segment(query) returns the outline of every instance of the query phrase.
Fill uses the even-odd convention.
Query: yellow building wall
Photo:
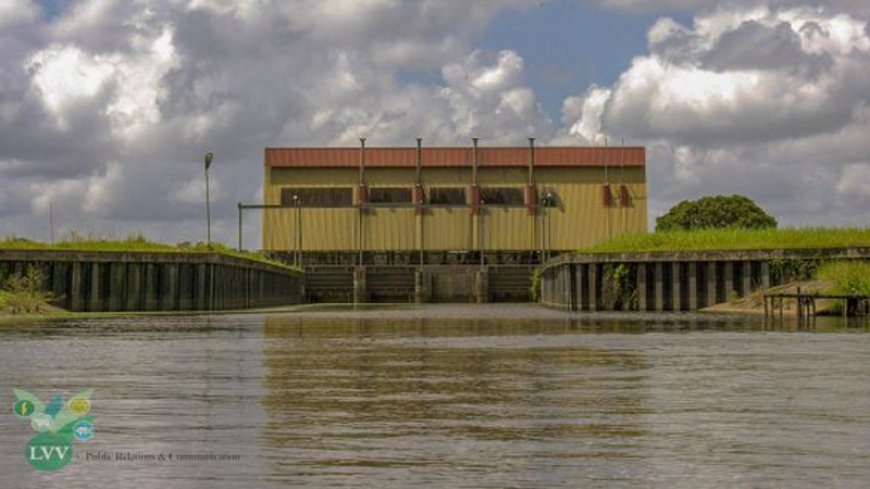
[[[556,250],[572,250],[593,245],[619,235],[647,232],[647,200],[644,169],[633,168],[622,171],[610,169],[608,177],[610,183],[613,205],[605,207],[602,200],[602,187],[605,181],[603,168],[564,169],[546,168],[536,171],[539,195],[543,196],[547,190],[552,190],[558,198],[558,206],[547,210],[541,208],[540,225],[542,239],[548,228],[551,243],[550,248]],[[618,198],[619,184],[626,184],[631,198],[631,206],[620,207]]]
[[[413,208],[378,208],[376,209],[367,209],[363,216],[363,227],[364,233],[363,248],[367,250],[380,251],[392,250],[401,251],[410,251],[416,249],[416,228],[415,213]]]
[[[535,177],[540,199],[550,190],[557,196],[557,207],[546,209],[539,207],[538,215],[529,215],[524,207],[487,207],[481,215],[473,216],[469,207],[439,207],[426,209],[422,217],[422,227],[413,208],[368,208],[363,215],[362,249],[374,251],[409,251],[418,250],[421,230],[424,249],[436,251],[487,250],[519,251],[543,248],[548,235],[552,250],[576,250],[625,233],[643,233],[647,231],[647,195],[644,168],[610,169],[608,177],[611,187],[613,205],[605,208],[602,201],[602,186],[605,180],[603,168],[536,168]],[[358,208],[302,208],[300,212],[303,251],[356,251],[359,246],[360,217]],[[322,187],[357,187],[358,169],[292,168],[267,169],[263,198],[266,204],[279,204],[281,188],[297,186]],[[263,210],[263,250],[294,250],[297,233],[295,209],[284,208]],[[467,193],[471,178],[471,169],[429,169],[423,170],[423,180],[427,191],[433,187],[464,187]],[[528,176],[524,168],[486,168],[479,171],[480,186],[525,186]],[[379,169],[366,170],[366,180],[369,186],[414,186],[415,169]],[[631,198],[631,206],[619,206],[619,184],[626,184]]]
[[[435,208],[427,209],[423,216],[423,242],[425,250],[453,251],[473,250],[472,225],[471,214],[469,208],[451,207],[449,208]]]

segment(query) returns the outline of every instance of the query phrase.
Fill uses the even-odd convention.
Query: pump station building
[[[529,268],[556,254],[576,250],[625,233],[643,233],[648,229],[644,147],[536,147],[532,138],[526,147],[482,147],[475,138],[468,147],[423,147],[418,138],[416,147],[367,147],[363,138],[358,148],[313,147],[267,148],[264,155],[265,174],[262,237],[263,251],[305,267],[310,276],[309,293],[330,295],[329,282],[339,301],[343,294],[358,301],[386,299],[449,300],[457,297],[439,297],[439,291],[453,293],[463,288],[462,276],[511,274],[524,280],[509,287],[516,293],[528,289]],[[480,300],[500,299],[496,282],[482,294],[479,277],[469,279],[470,294]],[[385,274],[392,276],[379,294],[374,286]]]

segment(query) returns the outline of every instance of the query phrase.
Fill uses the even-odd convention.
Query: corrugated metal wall
[[[441,209],[429,209],[423,217],[423,239],[425,250],[437,250],[456,251],[473,249],[472,234],[472,220],[470,211],[466,208],[445,208]]]
[[[534,240],[533,228],[535,217],[529,214],[525,208],[499,208],[493,207],[485,210],[479,217],[479,225],[482,229],[481,234],[483,238],[480,243],[481,248],[488,251],[501,250],[526,250],[537,249]]]
[[[647,232],[647,198],[644,168],[610,168],[608,177],[613,195],[613,206],[605,207],[602,201],[602,186],[605,180],[603,168],[535,168],[535,179],[541,197],[549,190],[555,193],[558,206],[549,209],[539,208],[537,215],[529,215],[527,209],[490,207],[477,218],[468,207],[428,208],[422,216],[422,237],[425,249],[436,251],[476,250],[480,246],[487,250],[521,251],[542,248],[548,233],[552,250],[575,250],[621,234]],[[301,208],[303,251],[354,251],[358,249],[359,210],[355,208]],[[418,250],[418,218],[413,208],[377,208],[366,210],[363,219],[363,249],[375,251],[392,250]],[[291,168],[268,168],[264,192],[266,204],[280,204],[280,188],[289,186],[356,187],[358,178],[357,169]],[[263,218],[263,248],[267,250],[294,250],[296,209],[264,209]],[[427,190],[430,186],[469,187],[471,170],[464,168],[430,169],[422,173]],[[366,179],[370,186],[414,185],[414,169],[367,169]],[[482,185],[524,186],[528,174],[523,169],[482,168],[479,177]],[[619,186],[625,184],[631,198],[628,206],[621,206],[619,198]]]

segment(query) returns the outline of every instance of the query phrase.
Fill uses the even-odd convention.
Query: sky
[[[869,226],[870,218],[870,3],[865,0],[463,0],[0,0],[0,234],[48,240],[51,213],[56,237],[75,232],[115,238],[137,233],[168,242],[201,241],[206,237],[202,154],[211,150],[212,236],[231,245],[236,242],[237,202],[261,203],[263,147],[317,145],[356,146],[361,136],[371,145],[413,146],[416,136],[431,145],[465,145],[475,136],[485,145],[524,145],[530,135],[543,145],[629,144],[646,146],[650,222],[681,200],[710,195],[743,194],[755,200],[785,226]],[[259,218],[253,213],[246,217],[245,242],[259,244]]]

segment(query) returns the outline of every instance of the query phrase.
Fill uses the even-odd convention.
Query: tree
[[[721,196],[705,197],[695,201],[683,201],[674,206],[665,214],[656,219],[656,231],[688,230],[714,228],[738,228],[751,229],[774,228],[778,225],[776,219],[769,215],[753,201],[745,196],[737,195]]]

